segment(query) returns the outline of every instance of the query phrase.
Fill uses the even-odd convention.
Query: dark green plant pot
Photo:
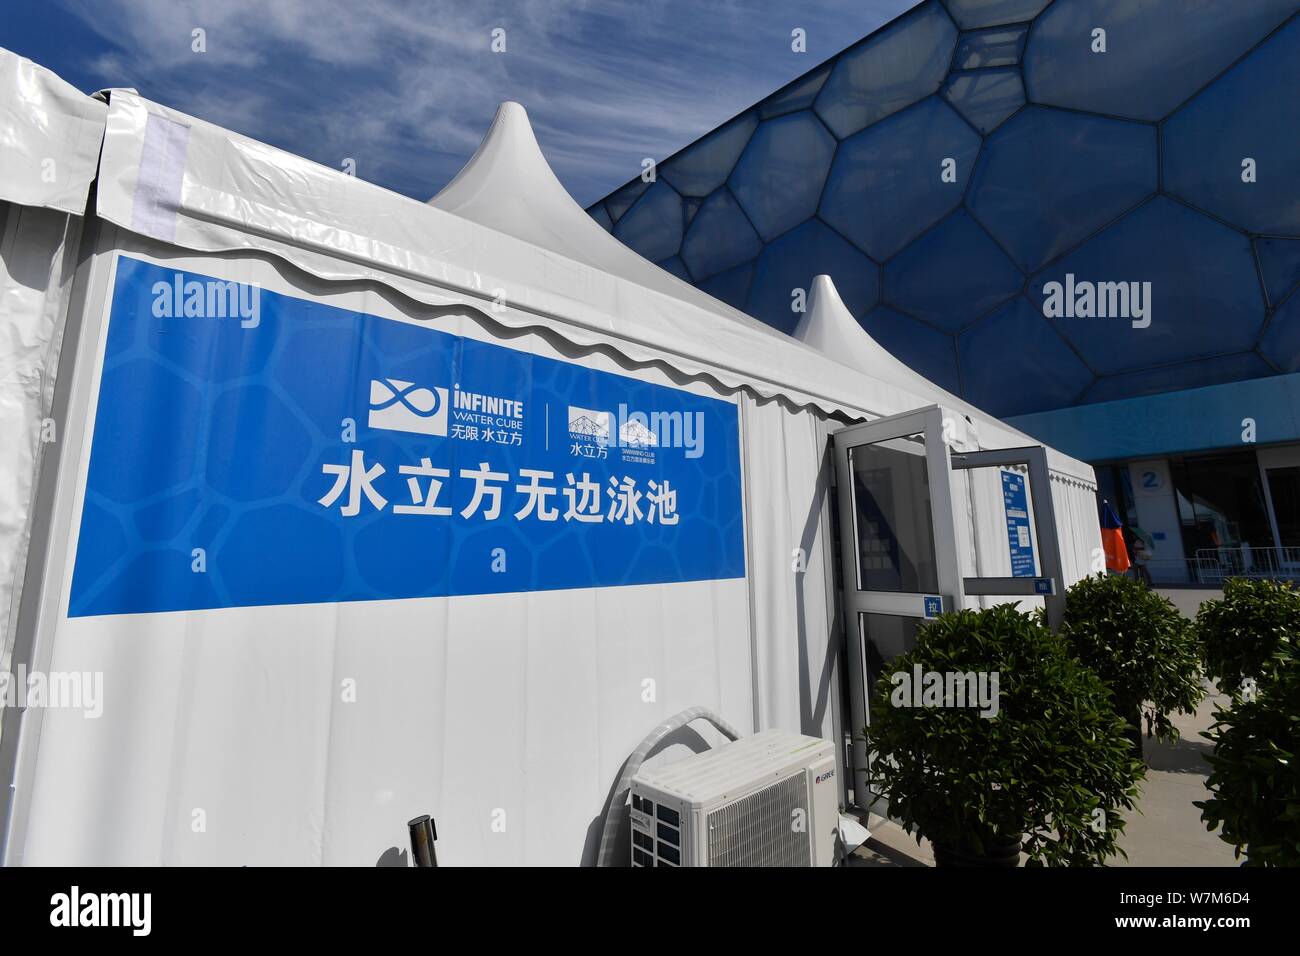
[[[976,854],[964,850],[935,844],[933,850],[936,866],[943,867],[1015,867],[1019,865],[1022,839],[1021,833],[1010,837],[995,840],[988,843],[984,854]]]

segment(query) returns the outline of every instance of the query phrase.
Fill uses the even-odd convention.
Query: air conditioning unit
[[[632,780],[632,866],[735,866],[831,866],[835,861],[839,820],[839,787],[833,742],[771,729],[664,766],[641,769]]]

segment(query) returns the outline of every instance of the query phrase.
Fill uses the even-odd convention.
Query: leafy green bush
[[[1206,783],[1213,797],[1197,804],[1210,831],[1221,825],[1221,838],[1235,846],[1238,857],[1245,853],[1248,866],[1300,866],[1300,648],[1293,632],[1277,635],[1277,646],[1268,660],[1252,659],[1251,665],[1264,674],[1254,690],[1236,694],[1227,708],[1216,710],[1213,728],[1202,735],[1215,743],[1215,753],[1208,758],[1213,770]]]
[[[866,738],[876,755],[868,775],[874,788],[890,802],[890,812],[910,833],[923,835],[938,846],[978,854],[1023,832],[1030,865],[1096,865],[1119,850],[1116,841],[1125,824],[1119,810],[1132,808],[1145,767],[1132,757],[1123,722],[1114,714],[1106,689],[1037,618],[1006,604],[991,609],[945,614],[921,629],[915,649],[895,659],[873,690]],[[997,714],[990,719],[973,706],[899,706],[899,690],[919,669],[921,673],[969,674],[997,675]]]
[[[1238,695],[1247,679],[1259,680],[1267,677],[1266,671],[1273,665],[1278,648],[1285,639],[1300,635],[1300,591],[1289,583],[1235,578],[1226,581],[1223,600],[1203,602],[1196,617],[1195,628],[1202,647],[1206,670],[1224,693]]]
[[[1193,627],[1170,602],[1133,579],[1113,574],[1082,579],[1068,590],[1061,634],[1073,654],[1096,673],[1112,693],[1116,712],[1128,722],[1145,720],[1147,731],[1163,739],[1177,740],[1179,735],[1168,715],[1175,711],[1193,713],[1204,695],[1200,650]]]

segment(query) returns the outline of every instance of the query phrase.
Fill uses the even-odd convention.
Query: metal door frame
[[[935,404],[899,414],[843,428],[833,434],[842,569],[841,606],[845,628],[850,724],[850,761],[855,802],[865,809],[867,754],[862,730],[868,722],[863,634],[860,628],[860,613],[874,613],[923,619],[935,616],[924,599],[938,597],[942,611],[962,609],[968,596],[1043,596],[1049,626],[1058,630],[1064,615],[1063,571],[1045,447],[1035,446],[965,452],[951,450],[945,439],[945,421],[964,417]],[[900,440],[922,434],[929,492],[938,593],[864,591],[860,589],[857,519],[849,454],[851,448],[875,443],[915,453],[920,449],[903,445]],[[962,577],[956,529],[952,471],[1020,465],[1027,469],[1034,530],[1037,540],[1038,577]]]
[[[926,617],[925,596],[938,596],[945,611],[960,606],[963,597],[947,449],[943,439],[944,409],[934,404],[920,409],[843,428],[833,434],[841,542],[842,574],[841,599],[845,624],[850,713],[851,767],[855,802],[864,807],[868,755],[862,729],[867,725],[866,676],[860,613],[877,613],[908,617]],[[938,594],[866,591],[858,588],[857,514],[853,498],[853,479],[849,467],[849,449],[857,446],[886,443],[918,434],[923,435],[934,542]]]

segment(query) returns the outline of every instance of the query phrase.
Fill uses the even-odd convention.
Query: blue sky
[[[552,166],[576,200],[585,206],[637,174],[642,157],[661,159],[912,6],[913,0],[491,0],[7,0],[0,5],[0,45],[39,62],[82,90],[132,86],[150,99],[337,168],[353,157],[358,176],[422,200],[436,193],[471,155],[502,99],[523,102]],[[506,53],[491,52],[491,33],[498,26],[506,31]],[[791,30],[806,30],[808,52],[791,52]],[[191,51],[191,30],[206,30],[207,53]]]

